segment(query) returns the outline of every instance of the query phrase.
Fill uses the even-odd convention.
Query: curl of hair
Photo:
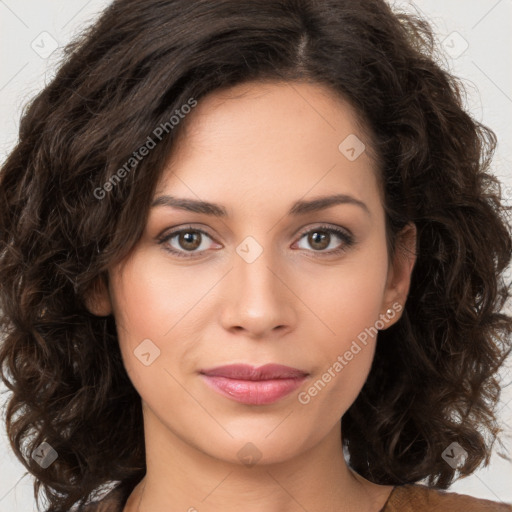
[[[502,312],[510,290],[502,275],[510,260],[512,241],[498,182],[488,170],[496,143],[495,134],[464,111],[461,84],[435,62],[436,45],[429,24],[417,16],[393,13],[383,0],[195,0],[115,0],[97,21],[66,47],[56,77],[23,109],[18,142],[0,171],[0,244],[1,376],[11,395],[6,408],[6,429],[15,454],[35,478],[36,500],[42,487],[51,512],[64,512],[76,504],[83,505],[101,486],[117,480],[130,489],[146,474],[141,402],[123,367],[113,316],[95,317],[86,309],[86,297],[100,280],[108,281],[108,268],[128,255],[142,234],[157,181],[189,119],[182,120],[123,178],[112,184],[112,177],[172,114],[192,98],[197,101],[210,92],[248,81],[305,81],[324,85],[356,109],[378,163],[383,188],[390,253],[399,249],[397,234],[409,221],[418,227],[417,261],[402,319],[380,334],[373,366],[360,395],[342,419],[342,431],[352,467],[369,480],[383,484],[402,484],[426,479],[430,485],[446,489],[458,472],[441,458],[442,451],[456,440],[469,454],[459,473],[466,476],[489,459],[490,449],[500,430],[494,413],[501,389],[496,374],[510,350],[511,317]],[[59,453],[56,461],[44,470],[30,455],[45,440]]]

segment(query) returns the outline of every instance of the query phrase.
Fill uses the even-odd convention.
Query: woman
[[[0,171],[1,233],[2,378],[12,391],[7,411],[7,428],[13,449],[44,490],[51,512],[72,510],[125,512],[334,510],[343,512],[429,510],[512,510],[512,506],[445,492],[455,477],[468,475],[488,459],[499,430],[494,413],[500,390],[495,375],[510,351],[511,318],[501,311],[509,293],[502,276],[511,258],[512,241],[496,179],[488,172],[496,136],[462,110],[457,81],[434,63],[432,33],[426,21],[394,13],[381,0],[196,1],[118,0],[66,51],[66,59],[53,81],[35,98],[21,121],[19,142]],[[97,493],[115,481],[118,485],[103,499]]]

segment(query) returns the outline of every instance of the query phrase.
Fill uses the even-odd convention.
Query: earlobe
[[[86,307],[89,312],[97,316],[109,316],[113,311],[107,283],[105,277],[101,274],[86,293],[85,302]]]

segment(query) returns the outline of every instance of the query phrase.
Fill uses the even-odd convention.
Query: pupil
[[[324,243],[327,236],[325,233],[319,232],[315,232],[312,234],[313,240],[313,244],[315,244],[320,243],[322,246],[319,248],[324,248],[326,247],[325,243],[323,244],[321,242],[321,240],[318,240],[318,237],[320,237],[320,239],[324,238]]]
[[[191,232],[187,232],[182,235],[183,240],[184,238],[185,245],[186,247],[194,249],[198,246],[197,241],[197,239],[195,244],[193,239],[198,235]]]

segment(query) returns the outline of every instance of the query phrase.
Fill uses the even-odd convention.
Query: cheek
[[[345,412],[357,397],[369,373],[373,359],[378,331],[382,326],[379,315],[383,312],[383,297],[387,276],[387,258],[382,246],[377,244],[369,250],[362,251],[343,266],[335,270],[328,280],[323,281],[322,293],[311,294],[313,301],[310,307],[324,323],[317,330],[311,331],[309,353],[316,353],[314,378],[302,398],[302,403],[308,403],[322,410],[324,414],[334,420]]]
[[[335,269],[330,269],[328,274],[314,276],[308,280],[309,288],[316,281],[317,285],[321,284],[316,293],[309,292],[311,308],[328,328],[324,329],[326,334],[331,333],[331,341],[326,345],[338,350],[343,350],[346,343],[355,338],[367,328],[374,326],[380,315],[385,309],[383,301],[387,277],[387,257],[381,246],[377,245],[359,252]]]
[[[149,338],[160,341],[167,337],[172,336],[172,331],[180,329],[186,322],[185,316],[191,311],[201,295],[208,289],[209,283],[190,282],[190,274],[177,267],[173,269],[159,253],[140,250],[123,267],[122,272],[113,276],[111,295],[113,299],[113,306],[120,337],[132,343],[138,343],[145,338]]]
[[[335,334],[312,337],[314,341],[309,347],[308,353],[315,354],[314,367],[311,380],[308,385],[298,397],[299,403],[303,404],[313,417],[320,417],[328,424],[333,424],[348,410],[359,394],[369,374],[374,355],[378,332],[376,325],[379,313],[378,306],[379,302],[370,288],[356,288],[361,295],[351,294],[351,300],[341,301],[329,311],[328,321]]]
[[[211,289],[218,277],[210,272],[208,276],[204,275],[195,278],[191,272],[178,266],[172,267],[157,251],[146,251],[142,248],[122,266],[122,272],[114,273],[112,280],[111,294],[121,353],[125,369],[137,391],[146,402],[150,403],[163,393],[169,400],[183,396],[183,391],[177,382],[182,380],[181,373],[198,366],[194,354],[194,348],[202,328],[199,324],[200,311],[203,306],[201,299]]]
[[[169,301],[169,294],[173,292],[169,287],[169,281],[165,274],[156,261],[144,261],[144,255],[137,253],[126,262],[121,270],[112,276],[111,296],[121,352],[126,370],[136,387],[139,380],[151,379],[155,377],[154,369],[159,366],[166,351],[162,343],[165,333],[172,329],[174,323],[179,314],[174,308],[181,309],[183,301]],[[180,293],[181,300],[184,294]],[[178,285],[174,283],[175,290]]]

